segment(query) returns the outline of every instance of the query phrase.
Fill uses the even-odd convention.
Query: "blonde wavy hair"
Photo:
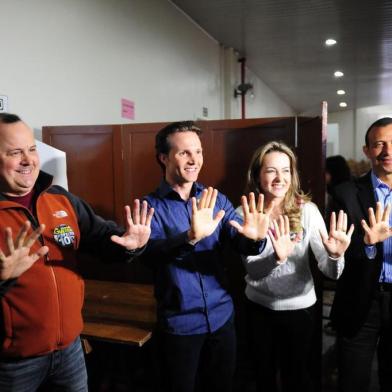
[[[282,142],[272,141],[258,148],[253,155],[250,164],[247,175],[246,194],[250,192],[254,192],[257,198],[260,193],[263,193],[260,187],[260,171],[262,167],[265,156],[272,152],[278,152],[286,154],[290,161],[291,183],[283,202],[283,213],[288,216],[290,224],[290,230],[295,233],[302,232],[301,219],[301,207],[303,203],[310,201],[311,197],[300,189],[300,182],[297,167],[297,159],[292,149]]]

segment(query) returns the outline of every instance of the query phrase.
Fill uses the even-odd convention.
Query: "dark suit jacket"
[[[337,283],[337,289],[331,313],[331,320],[339,332],[346,336],[353,336],[363,324],[365,320],[381,273],[383,249],[381,243],[377,244],[377,255],[375,259],[371,260],[367,258],[364,248],[363,236],[364,232],[361,225],[361,219],[365,219],[368,223],[368,207],[374,207],[376,202],[369,172],[364,176],[352,181],[337,186],[335,190],[334,201],[334,210],[342,209],[347,213],[349,224],[354,223],[355,227],[350,246],[345,254],[345,267],[342,275]]]

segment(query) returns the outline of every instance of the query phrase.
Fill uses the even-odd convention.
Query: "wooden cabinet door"
[[[122,216],[122,208],[118,206],[118,199],[122,184],[122,170],[121,159],[120,126],[77,126],[43,127],[43,141],[48,144],[66,152],[68,185],[70,191],[90,203],[98,214],[108,219],[117,219]]]
[[[155,136],[159,130],[163,128],[168,123],[147,123],[145,124],[128,124],[122,126],[122,143],[124,154],[123,168],[124,178],[124,198],[128,203],[135,198],[140,198],[155,190],[163,177],[163,173],[155,158]]]
[[[283,141],[289,145],[294,147],[295,137],[295,119],[291,118],[265,119],[235,120],[226,120],[210,121],[206,122],[206,135],[204,145],[205,154],[204,167],[202,175],[211,184],[227,195],[234,205],[240,205],[240,197],[243,193],[246,183],[247,170],[251,159],[255,150],[262,145],[273,140]]]

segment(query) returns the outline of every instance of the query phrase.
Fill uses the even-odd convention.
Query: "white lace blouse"
[[[344,267],[344,257],[337,259],[330,258],[323,245],[319,231],[327,232],[324,221],[317,207],[314,203],[309,202],[304,204],[302,211],[301,222],[304,230],[302,240],[296,244],[293,252],[284,263],[280,264],[276,262],[275,254],[271,241],[268,236],[266,246],[261,254],[254,256],[242,256],[246,268],[247,274],[245,278],[247,284],[245,292],[248,299],[272,310],[291,310],[307,308],[316,302],[316,296],[314,288],[314,284],[309,265],[309,245],[312,249],[318,264],[318,268],[327,276],[334,279],[339,279]],[[236,209],[242,215],[241,208]]]

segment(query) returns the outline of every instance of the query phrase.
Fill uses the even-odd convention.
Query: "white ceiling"
[[[344,110],[383,104],[392,104],[392,0],[202,0],[171,0],[222,45],[233,48],[246,58],[246,64],[254,72],[286,102],[299,113],[312,111],[319,107],[319,102],[324,100],[328,101],[329,111],[341,110],[337,104],[342,101],[347,102],[348,107]],[[326,47],[324,41],[331,37],[339,41],[334,47]],[[338,80],[332,75],[336,69],[344,72],[344,77]],[[347,94],[340,98],[335,92],[339,89],[344,89]]]

